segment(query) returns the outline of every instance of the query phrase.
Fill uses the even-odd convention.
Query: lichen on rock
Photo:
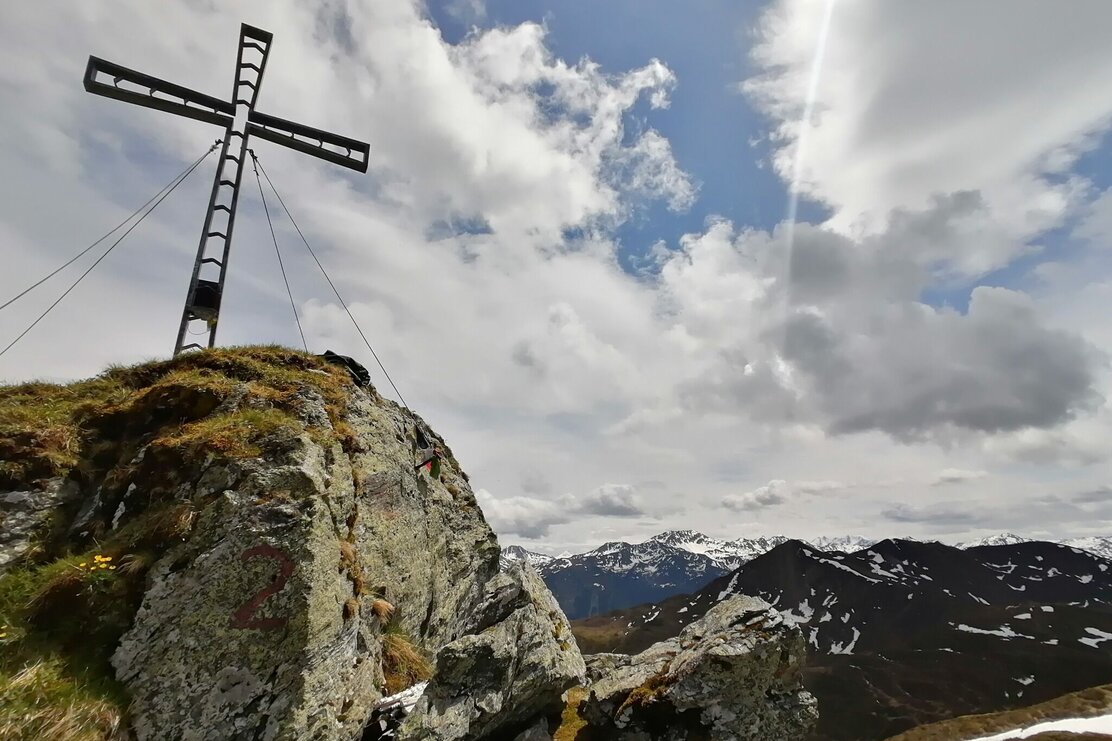
[[[511,730],[524,731],[539,718],[560,713],[564,691],[585,681],[585,664],[572,637],[568,621],[534,569],[529,564],[515,564],[486,583],[486,590],[468,620],[466,635],[442,647],[436,656],[436,671],[416,709],[403,726],[399,737],[424,741],[450,741],[506,735]]]
[[[535,575],[528,603],[492,620],[483,595],[504,593],[498,573],[499,547],[450,448],[418,416],[353,383],[345,371],[306,354],[276,348],[203,351],[160,363],[111,370],[98,379],[70,386],[32,385],[0,390],[0,447],[6,454],[0,498],[19,523],[1,544],[11,564],[0,580],[0,622],[13,628],[0,664],[0,679],[16,676],[39,660],[60,660],[70,690],[54,693],[60,703],[82,687],[94,691],[84,677],[103,676],[107,687],[96,699],[116,706],[118,732],[143,739],[357,739],[387,685],[390,646],[405,645],[413,657],[431,656],[481,630],[551,633],[570,661],[582,663],[563,615]],[[417,430],[443,452],[439,477],[413,468]],[[410,661],[409,670],[391,675],[393,689],[420,676],[419,661]],[[28,404],[49,417],[49,435],[38,434]],[[50,536],[37,550],[27,545],[51,517]],[[93,553],[111,560],[89,577],[84,567]],[[507,697],[502,709],[512,716],[520,701]],[[78,616],[64,612],[75,600],[86,607]],[[97,650],[86,656],[78,645],[97,640]],[[0,701],[0,724],[9,710]]]
[[[749,741],[804,739],[817,719],[816,701],[802,687],[800,672],[806,651],[801,631],[760,599],[737,595],[715,606],[701,619],[687,626],[678,637],[655,644],[638,655],[600,654],[588,657],[588,671],[592,681],[588,697],[581,704],[578,712],[607,738],[711,739]]]

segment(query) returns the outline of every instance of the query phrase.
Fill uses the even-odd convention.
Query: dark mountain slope
[[[1109,562],[1093,554],[1055,544],[1034,542],[960,549],[939,544],[889,539],[852,554],[822,552],[800,541],[788,541],[695,592],[574,624],[583,650],[637,651],[674,634],[731,594],[760,595],[801,625],[811,652],[806,682],[820,700],[819,739],[878,739],[913,726],[961,714],[1002,710],[1112,680],[1112,579]]]
[[[709,556],[692,552],[660,542],[651,541],[641,544],[619,542],[607,543],[588,553],[554,559],[537,565],[539,573],[570,619],[595,615],[625,606],[663,599],[671,595],[693,591],[727,571]]]

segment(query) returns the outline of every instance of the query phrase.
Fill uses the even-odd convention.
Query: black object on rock
[[[318,357],[324,358],[327,362],[345,367],[348,371],[356,385],[364,388],[370,386],[370,375],[366,368],[349,356],[343,356],[335,353],[330,350],[327,350]]]

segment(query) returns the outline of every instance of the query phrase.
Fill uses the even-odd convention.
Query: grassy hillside
[[[1112,683],[1083,690],[1028,707],[997,713],[965,716],[918,727],[890,738],[889,741],[958,741],[990,735],[1047,721],[1068,718],[1081,718],[1102,715],[1112,712]],[[1046,733],[1028,738],[1043,741],[1051,741],[1058,738],[1079,741],[1083,739],[1108,739],[1112,736],[1093,734],[1076,734]]]

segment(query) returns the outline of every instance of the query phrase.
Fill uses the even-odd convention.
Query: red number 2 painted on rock
[[[278,572],[274,580],[235,610],[231,617],[230,623],[231,627],[271,631],[283,629],[287,623],[287,617],[255,617],[254,614],[268,598],[282,590],[285,586],[294,569],[294,564],[287,554],[274,546],[263,544],[246,549],[239,557],[245,561],[255,558],[267,558],[276,561],[278,565]]]

